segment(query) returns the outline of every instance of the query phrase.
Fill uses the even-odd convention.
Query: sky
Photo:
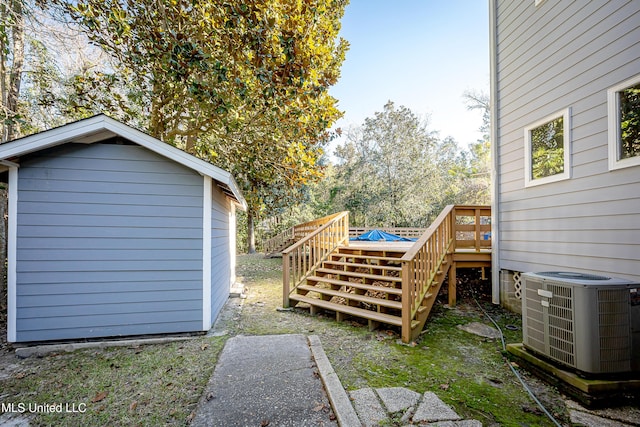
[[[468,111],[463,98],[463,92],[471,90],[489,92],[489,36],[488,0],[351,0],[345,11],[340,35],[351,44],[341,70],[341,79],[329,91],[338,101],[338,107],[345,114],[335,127],[361,126],[365,119],[382,110],[387,101],[408,107],[421,118],[428,120],[429,130],[438,131],[441,138],[451,136],[463,147],[481,138],[482,113],[478,110]],[[343,140],[339,139],[331,145],[341,144]]]

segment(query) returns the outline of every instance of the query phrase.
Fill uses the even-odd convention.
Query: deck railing
[[[276,251],[283,246],[285,242],[293,240],[294,236],[294,227],[291,227],[263,242],[262,249],[266,254],[270,254]]]
[[[283,257],[283,307],[289,307],[289,296],[317,267],[321,265],[336,248],[348,242],[349,236],[349,213],[345,211],[324,218],[329,220],[294,244],[282,251]]]
[[[393,227],[351,227],[349,230],[349,237],[356,237],[367,232],[375,229],[407,238],[418,238],[425,232],[425,228],[394,227]]]
[[[268,254],[272,253],[283,247],[285,243],[292,240],[296,241],[301,239],[318,228],[329,222],[340,213],[330,215],[294,226],[283,231],[277,235],[267,240],[263,243],[263,251]]]
[[[412,324],[416,319],[419,310],[437,275],[442,274],[443,262],[459,248],[481,250],[491,247],[490,232],[491,227],[490,222],[491,208],[487,206],[461,206],[449,205],[441,213],[432,224],[402,258],[402,341],[409,342],[412,338]]]

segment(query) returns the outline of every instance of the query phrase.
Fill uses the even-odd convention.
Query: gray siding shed
[[[10,174],[9,323],[9,341],[37,341],[197,331],[209,329],[227,298],[233,278],[235,242],[229,235],[235,232],[235,205],[243,208],[244,202],[231,177],[225,172],[194,158],[189,160],[203,170],[197,170],[175,160],[178,150],[139,132],[126,128],[128,140],[120,136],[123,125],[103,116],[68,125],[70,131],[92,120],[91,130],[67,140],[60,131],[56,141],[42,149],[28,145],[28,138],[46,141],[47,132],[5,144],[0,149],[13,154],[5,162]],[[203,172],[208,170],[218,179],[228,179],[221,183]],[[28,150],[15,150],[16,143],[28,146]],[[86,144],[86,137],[96,140]]]
[[[565,0],[536,2],[532,0],[524,1],[492,0],[492,99],[495,178],[494,237],[497,247],[494,257],[494,287],[498,281],[498,270],[526,271],[565,270],[608,275],[640,281],[640,166],[612,170],[608,166],[608,123],[607,90],[640,74],[640,2],[623,0],[578,2]],[[524,127],[564,109],[570,109],[570,179],[525,188]]]

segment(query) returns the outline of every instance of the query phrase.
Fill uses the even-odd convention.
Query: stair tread
[[[349,257],[365,259],[381,260],[399,262],[401,257],[391,257],[385,256],[367,255],[354,254],[350,253],[339,252],[332,254],[332,258],[335,257],[343,258],[345,257]],[[403,255],[403,252],[398,254]]]
[[[307,278],[307,281],[328,283],[336,285],[345,286],[349,286],[355,288],[366,290],[384,292],[395,295],[402,295],[402,289],[380,286],[371,285],[355,282],[346,281],[337,279],[328,278],[326,277],[311,276]]]
[[[400,310],[402,309],[402,303],[399,301],[395,301],[384,299],[355,294],[347,292],[335,290],[308,285],[300,285],[298,288],[306,291],[315,292],[336,297],[341,297],[347,299],[358,301]]]
[[[327,264],[331,264],[351,267],[366,268],[385,270],[392,271],[400,271],[403,269],[399,266],[391,265],[384,265],[361,263],[357,263],[342,261],[327,260],[323,263]]]
[[[353,277],[364,278],[375,280],[393,282],[400,282],[402,281],[401,277],[393,276],[387,276],[356,272],[337,270],[326,268],[317,268],[316,272],[331,274],[336,274]]]
[[[356,307],[348,306],[301,295],[291,294],[290,299],[301,302],[307,303],[314,306],[334,311],[348,314],[396,326],[402,326],[402,321],[401,317],[383,313],[376,312]]]

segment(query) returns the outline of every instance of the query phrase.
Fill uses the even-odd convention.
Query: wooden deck
[[[490,208],[485,206],[449,206],[416,242],[375,242],[349,241],[348,213],[336,214],[324,224],[283,252],[283,306],[307,304],[313,314],[322,311],[334,312],[338,321],[351,317],[365,318],[373,330],[381,323],[401,327],[403,342],[414,340],[421,332],[443,283],[448,277],[449,305],[456,305],[456,270],[463,268],[484,268],[491,267]]]

